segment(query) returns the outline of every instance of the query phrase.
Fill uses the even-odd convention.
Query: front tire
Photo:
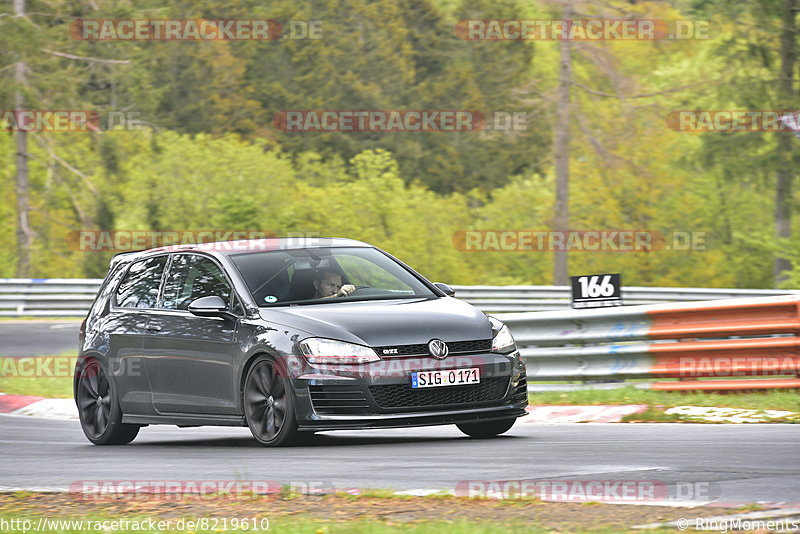
[[[517,418],[512,418],[495,421],[491,421],[476,423],[458,424],[456,425],[462,432],[471,437],[481,439],[491,438],[504,433],[511,429]]]
[[[76,401],[80,420],[83,431],[89,441],[96,445],[120,445],[130,443],[138,434],[140,426],[121,423],[122,415],[113,381],[109,379],[108,375],[99,360],[93,358],[87,360],[78,373],[76,392]]]
[[[287,446],[296,443],[298,439],[297,425],[291,387],[285,368],[275,360],[262,356],[249,369],[243,388],[243,402],[246,421],[255,439],[264,446]]]

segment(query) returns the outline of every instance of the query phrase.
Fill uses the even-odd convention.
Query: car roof
[[[242,254],[279,250],[304,249],[335,247],[373,247],[370,244],[352,239],[342,238],[316,237],[299,238],[289,237],[279,237],[273,238],[225,241],[191,244],[171,245],[137,251],[123,252],[113,256],[112,265],[120,261],[129,261],[154,254],[166,252],[198,252],[215,253],[223,255]]]

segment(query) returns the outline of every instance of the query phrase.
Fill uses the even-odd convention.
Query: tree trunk
[[[25,278],[30,276],[30,253],[32,238],[32,233],[29,222],[30,205],[29,200],[28,143],[27,132],[18,128],[16,134],[16,186],[17,236],[17,258],[16,277]],[[15,80],[17,86],[15,94],[15,111],[22,111],[25,107],[24,97],[22,91],[26,84],[26,66],[21,60],[16,63]],[[25,0],[14,0],[14,10],[16,16],[25,16]]]
[[[556,180],[556,199],[553,231],[569,231],[569,157],[570,135],[570,96],[572,77],[571,52],[571,42],[565,39],[560,41],[560,79],[557,100],[556,120],[554,138],[554,149]],[[569,280],[567,251],[558,251],[554,251],[554,266],[553,277],[555,285],[567,285]],[[568,2],[563,9],[563,20],[570,20],[571,12]]]
[[[776,237],[781,241],[791,237],[792,194],[794,174],[792,158],[792,144],[794,140],[789,134],[781,133],[778,137],[776,152],[777,168],[774,219]],[[797,7],[797,0],[783,0],[782,29],[780,42],[781,70],[778,91],[780,109],[790,111],[795,109],[793,81],[793,75],[797,59],[796,40],[795,34],[796,26],[795,22]],[[788,259],[779,254],[774,260],[774,283],[776,287],[786,279],[787,271],[791,269],[791,265]],[[779,251],[784,247],[779,242]]]

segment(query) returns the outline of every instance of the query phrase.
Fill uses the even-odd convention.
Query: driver
[[[350,295],[355,290],[355,286],[350,284],[343,285],[341,275],[335,271],[327,269],[321,269],[316,272],[313,282],[315,290],[314,299],[324,298],[343,297]]]

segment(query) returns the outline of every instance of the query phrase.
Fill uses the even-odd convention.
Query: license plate
[[[437,387],[480,383],[480,377],[479,368],[470,368],[466,369],[444,370],[416,372],[411,373],[411,388]]]

